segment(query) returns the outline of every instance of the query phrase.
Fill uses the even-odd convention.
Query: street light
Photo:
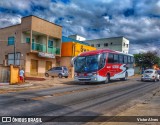
[[[16,65],[16,38],[17,32],[15,32],[14,37],[14,65]]]

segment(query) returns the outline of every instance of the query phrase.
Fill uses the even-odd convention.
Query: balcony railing
[[[46,52],[46,45],[44,44],[33,42],[32,43],[32,50],[40,52]]]
[[[60,53],[60,48],[50,47],[48,49],[48,53],[52,54],[56,54],[59,55]]]
[[[42,52],[47,53],[45,52],[52,54],[56,54],[59,55],[60,53],[60,48],[50,47],[48,47],[48,52],[46,50],[46,45],[44,44],[33,42],[32,43],[32,50],[40,52]]]

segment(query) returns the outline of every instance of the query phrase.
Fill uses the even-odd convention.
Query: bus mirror
[[[73,57],[71,60],[71,66],[74,66],[74,63],[77,57]]]

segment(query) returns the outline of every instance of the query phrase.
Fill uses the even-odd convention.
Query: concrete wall
[[[44,74],[46,70],[45,67],[46,69],[46,61],[51,61],[52,63],[52,67],[55,67],[56,65],[56,59],[42,58],[37,56],[37,54],[29,53],[28,55],[27,53],[26,59],[25,72],[27,76],[31,76],[30,71],[31,63],[31,59],[38,60],[38,76],[44,76]]]
[[[90,45],[94,45],[94,47],[96,47],[98,49],[109,49],[119,51],[126,53],[128,53],[129,49],[129,46],[127,49],[127,46],[124,46],[123,45],[125,42],[125,45],[129,44],[129,40],[125,39],[127,38],[121,37],[115,37],[111,38],[105,38],[99,39],[87,40],[85,41],[90,43]],[[108,46],[104,46],[105,43],[108,43]],[[100,47],[97,46],[97,44],[100,44]]]

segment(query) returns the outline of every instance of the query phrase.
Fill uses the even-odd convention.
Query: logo
[[[11,117],[2,117],[2,122],[11,122]]]

